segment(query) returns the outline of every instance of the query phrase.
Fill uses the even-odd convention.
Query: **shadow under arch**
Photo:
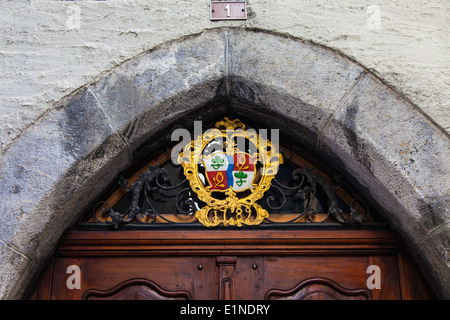
[[[164,44],[123,63],[97,81],[82,88],[59,104],[21,134],[0,159],[1,201],[0,231],[2,280],[0,286],[0,297],[13,300],[23,297],[30,283],[50,255],[62,233],[77,220],[119,173],[163,145],[175,127],[185,125],[196,119],[207,121],[229,112],[253,119],[261,124],[280,128],[289,138],[317,154],[352,179],[381,210],[384,218],[403,235],[439,298],[450,298],[450,272],[447,255],[449,227],[449,138],[415,107],[357,63],[332,50],[309,42],[259,30],[225,28],[209,30]]]

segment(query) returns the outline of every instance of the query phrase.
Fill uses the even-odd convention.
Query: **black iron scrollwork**
[[[94,209],[94,218],[97,223],[110,225],[113,229],[117,229],[124,225],[133,224],[153,225],[162,223],[184,225],[200,225],[195,217],[195,212],[200,209],[203,204],[192,190],[180,167],[166,165],[166,167],[155,166],[140,174],[137,180],[129,185],[126,179],[119,179],[119,185],[128,194],[113,207],[104,201],[98,203]],[[364,223],[370,211],[361,201],[354,199],[347,205],[340,201],[334,192],[340,187],[327,181],[324,177],[314,173],[311,169],[294,167],[290,166],[284,173],[274,179],[265,197],[258,202],[270,213],[262,225],[295,224],[336,222],[343,225],[359,224]],[[172,183],[173,177],[180,177],[176,181]]]
[[[166,210],[171,211],[174,203],[176,210],[176,214],[192,218],[198,206],[197,202],[193,198],[187,179],[183,179],[179,182],[175,184],[171,183],[168,169],[157,166],[155,166],[140,174],[135,182],[128,186],[128,181],[124,178],[119,179],[119,184],[128,195],[124,201],[128,201],[128,207],[121,213],[112,208],[108,203],[103,201],[98,203],[94,209],[94,217],[97,223],[105,223],[111,225],[114,229],[118,229],[122,225],[133,223],[151,224],[157,222],[176,223],[180,221],[174,221],[168,218]]]
[[[331,184],[323,177],[312,172],[312,170],[306,167],[294,169],[291,173],[288,180],[285,176],[283,182],[279,181],[279,178],[275,178],[266,198],[262,200],[264,207],[268,209],[271,214],[266,220],[272,224],[283,223],[313,222],[320,223],[333,221],[347,225],[365,222],[369,214],[369,209],[364,206],[361,200],[352,199],[348,206],[338,199],[335,192],[340,186]],[[276,220],[270,217],[278,217],[277,213],[282,213],[291,212],[290,219]]]

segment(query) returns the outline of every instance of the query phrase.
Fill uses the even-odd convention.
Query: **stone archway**
[[[0,233],[1,254],[0,297],[10,299],[21,298],[34,275],[39,271],[65,229],[70,226],[113,180],[118,173],[139,159],[149,149],[157,147],[172,124],[189,114],[208,114],[225,111],[216,102],[226,100],[235,114],[253,112],[266,122],[273,121],[284,127],[289,135],[337,166],[357,183],[382,211],[385,219],[404,236],[423,271],[439,297],[449,299],[450,273],[448,258],[449,202],[450,152],[448,136],[417,109],[360,65],[334,51],[309,42],[259,30],[237,29],[213,29],[165,44],[124,63],[94,83],[85,86],[64,100],[21,134],[0,159],[1,200]]]

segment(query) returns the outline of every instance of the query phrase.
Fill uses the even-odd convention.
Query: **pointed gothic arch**
[[[208,119],[231,110],[238,115],[254,115],[260,122],[284,129],[285,134],[337,167],[358,185],[365,194],[381,211],[385,220],[402,234],[438,296],[444,298],[450,297],[450,274],[448,262],[448,192],[450,147],[448,136],[413,105],[362,66],[337,52],[310,42],[260,30],[236,29],[212,29],[161,45],[126,62],[64,99],[21,134],[0,158],[1,202],[0,232],[2,247],[0,296],[7,298],[21,298],[52,252],[62,233],[77,220],[87,207],[96,201],[106,187],[111,184],[119,173],[163,145],[174,128],[194,119]]]

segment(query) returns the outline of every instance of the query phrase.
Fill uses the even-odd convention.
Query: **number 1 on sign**
[[[227,4],[225,8],[225,9],[227,12],[227,17],[230,17],[230,4]]]

